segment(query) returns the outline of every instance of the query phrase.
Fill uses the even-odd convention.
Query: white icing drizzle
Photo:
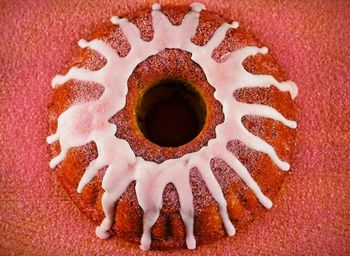
[[[217,203],[221,219],[228,235],[234,236],[235,229],[228,215],[226,201],[221,188],[210,167],[210,160],[215,157],[220,158],[228,164],[254,193],[261,204],[268,208],[272,208],[272,202],[263,193],[248,171],[237,158],[226,149],[227,142],[237,139],[253,149],[267,154],[278,167],[285,171],[290,169],[289,164],[280,159],[272,146],[248,131],[241,122],[242,116],[251,115],[267,117],[281,122],[291,128],[296,128],[296,122],[288,120],[273,108],[265,105],[240,103],[234,99],[233,92],[241,88],[276,86],[279,90],[290,92],[293,99],[297,94],[297,87],[292,81],[280,82],[270,75],[254,75],[245,70],[242,63],[247,57],[267,53],[267,47],[260,48],[253,46],[248,46],[230,53],[226,62],[218,63],[211,57],[213,51],[224,39],[227,31],[239,27],[237,22],[222,24],[205,46],[197,46],[191,42],[191,38],[195,35],[199,21],[200,11],[206,8],[201,4],[195,2],[179,26],[172,25],[162,12],[159,3],[152,6],[152,19],[154,31],[154,38],[148,42],[141,40],[139,29],[125,18],[111,17],[111,23],[119,25],[132,47],[127,56],[121,58],[113,48],[102,40],[96,39],[89,42],[82,39],[78,43],[81,48],[89,48],[103,55],[107,61],[106,65],[99,70],[95,71],[74,67],[65,75],[57,75],[52,82],[52,87],[56,88],[72,79],[96,82],[106,88],[100,98],[95,101],[76,104],[69,108],[59,116],[56,134],[48,136],[47,142],[51,144],[59,140],[61,147],[61,153],[50,161],[50,167],[54,168],[64,160],[69,149],[94,141],[97,145],[98,157],[90,163],[81,179],[77,189],[79,193],[95,176],[100,169],[107,166],[102,185],[104,192],[102,202],[105,218],[96,231],[97,236],[104,239],[109,237],[109,231],[113,224],[115,205],[121,195],[132,181],[136,181],[136,193],[139,204],[144,211],[143,222],[143,231],[140,248],[144,250],[151,249],[151,229],[158,218],[162,204],[162,195],[164,187],[170,182],[175,186],[179,196],[181,216],[185,225],[187,247],[192,250],[197,246],[193,232],[194,214],[193,197],[189,180],[189,170],[195,166],[199,171],[210,192]],[[195,152],[187,154],[178,159],[171,159],[159,164],[136,157],[127,141],[114,137],[117,127],[107,120],[125,106],[128,79],[137,65],[147,58],[167,48],[175,48],[190,52],[193,60],[202,67],[210,84],[216,89],[214,97],[222,103],[225,121],[216,127],[216,138],[209,141],[208,145]]]

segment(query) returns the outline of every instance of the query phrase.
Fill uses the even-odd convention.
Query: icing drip
[[[212,52],[224,39],[227,31],[239,27],[237,22],[222,24],[205,46],[197,46],[191,42],[191,38],[195,35],[199,21],[200,11],[206,7],[195,2],[179,26],[172,25],[162,12],[159,3],[152,6],[152,20],[154,31],[154,38],[148,42],[141,40],[139,29],[125,18],[112,17],[111,22],[119,26],[131,45],[131,49],[127,56],[121,58],[112,47],[103,41],[96,39],[89,42],[82,39],[78,43],[81,48],[87,47],[103,55],[107,61],[106,65],[99,70],[95,71],[74,67],[65,75],[57,75],[52,82],[52,87],[56,88],[72,79],[97,82],[106,88],[100,98],[95,101],[73,105],[59,116],[56,134],[48,136],[47,140],[49,144],[59,141],[61,148],[61,153],[50,161],[50,167],[54,168],[64,160],[69,149],[94,141],[97,145],[98,157],[90,163],[81,179],[77,189],[79,193],[95,176],[100,169],[107,166],[102,185],[104,192],[102,199],[102,204],[105,217],[101,224],[96,230],[97,236],[104,239],[109,237],[109,231],[113,224],[115,205],[121,195],[132,181],[136,181],[136,193],[139,204],[143,210],[143,231],[140,248],[147,251],[151,244],[151,229],[159,216],[162,205],[162,191],[169,182],[177,188],[180,204],[180,213],[186,228],[186,244],[189,249],[194,249],[196,245],[193,229],[194,216],[193,197],[189,180],[189,170],[196,166],[218,206],[220,215],[227,234],[231,236],[235,235],[235,229],[228,216],[227,204],[220,186],[211,170],[210,161],[214,157],[222,159],[230,166],[254,193],[261,204],[268,208],[272,207],[272,201],[265,196],[248,171],[237,158],[226,149],[227,142],[237,139],[253,149],[268,154],[274,163],[285,172],[291,167],[279,158],[273,147],[247,130],[240,121],[244,115],[253,115],[267,117],[281,122],[291,128],[296,128],[296,122],[288,120],[272,107],[256,104],[247,104],[236,101],[233,96],[233,91],[247,87],[268,87],[274,84],[279,90],[290,92],[293,99],[297,94],[297,86],[291,81],[279,82],[271,75],[254,75],[245,70],[242,63],[247,57],[267,53],[267,47],[260,48],[253,46],[248,46],[230,53],[227,60],[219,64],[211,58]],[[118,127],[108,122],[110,118],[125,106],[127,90],[127,81],[136,66],[145,59],[160,52],[166,48],[175,48],[190,52],[193,60],[202,67],[210,84],[216,89],[214,96],[223,105],[224,122],[216,127],[217,137],[209,141],[208,145],[195,152],[187,154],[178,159],[170,159],[160,164],[148,161],[136,156],[127,142],[114,136]]]

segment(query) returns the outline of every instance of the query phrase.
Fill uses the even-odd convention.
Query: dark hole
[[[183,81],[174,79],[169,79],[158,82],[147,91],[143,95],[138,102],[136,113],[138,126],[146,138],[158,145],[164,147],[177,147],[188,143],[198,135],[204,126],[206,118],[206,106],[201,95],[193,86]]]

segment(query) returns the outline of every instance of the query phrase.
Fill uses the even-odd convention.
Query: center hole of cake
[[[146,138],[156,144],[163,147],[177,147],[185,144],[191,141],[200,133],[204,126],[207,114],[205,102],[199,92],[191,85],[185,81],[174,79],[167,79],[157,83],[145,92],[138,102],[136,112],[138,126]]]

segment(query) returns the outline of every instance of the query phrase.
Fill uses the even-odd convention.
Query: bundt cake
[[[204,6],[196,3],[188,7],[177,7],[153,5],[151,10],[141,10],[125,18],[111,17],[111,23],[103,24],[87,38],[79,41],[80,48],[64,71],[65,75],[56,75],[51,84],[55,89],[52,101],[48,108],[49,135],[47,141],[53,158],[50,162],[50,167],[55,169],[60,181],[80,210],[98,225],[96,232],[97,236],[104,239],[113,235],[134,243],[140,243],[141,249],[169,249],[186,247],[193,250],[197,244],[210,243],[226,235],[233,236],[236,230],[251,221],[257,213],[273,206],[271,200],[280,188],[292,160],[296,131],[296,111],[292,100],[297,94],[297,87],[286,76],[267,49],[249,32],[239,27],[237,22],[228,23],[219,15],[205,10]]]

